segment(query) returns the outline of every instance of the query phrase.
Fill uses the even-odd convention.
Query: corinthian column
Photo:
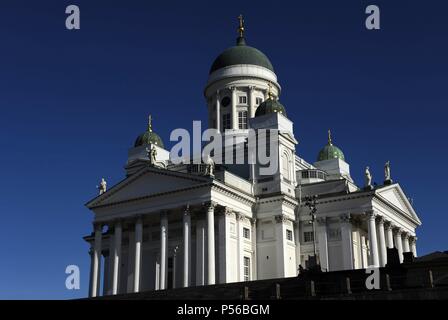
[[[251,118],[253,118],[255,115],[255,102],[254,91],[255,87],[253,86],[249,86],[249,106],[248,119]]]
[[[416,243],[417,237],[413,236],[415,237],[410,238],[411,246],[411,250],[415,258],[416,256],[417,258],[417,254]]]
[[[409,235],[410,234],[404,233],[403,240],[403,252],[410,252],[409,239]]]
[[[391,249],[394,248],[393,235],[393,228],[391,222],[389,222],[389,221],[385,223],[386,235],[388,236],[386,237],[387,243],[387,248]]]
[[[387,256],[386,245],[384,227],[384,220],[381,216],[378,219],[377,229],[378,233],[378,241],[380,256],[380,266],[383,267],[386,265],[387,261]]]
[[[402,238],[401,236],[402,230],[398,228],[395,234],[395,245],[398,251],[399,259],[401,264],[403,261],[403,253],[402,242]]]
[[[377,240],[376,227],[375,218],[376,216],[373,211],[367,213],[367,219],[368,231],[372,260],[372,264],[374,267],[378,267],[379,265],[378,244]]]
[[[91,268],[92,272],[91,276],[92,282],[90,296],[92,297],[96,297],[99,291],[100,271],[101,252],[102,246],[101,247],[102,235],[102,223],[94,223],[94,233],[95,235],[94,239],[94,243],[92,257],[92,266]]]
[[[234,86],[230,88],[232,93],[232,106],[231,104],[232,109],[231,113],[232,125],[231,129],[238,129],[238,122],[237,107],[237,103],[236,86],[235,88]]]
[[[166,289],[167,262],[168,258],[167,257],[168,228],[168,221],[167,212],[161,212],[160,231],[160,285],[159,287],[161,291]]]
[[[140,288],[140,278],[141,258],[141,251],[142,241],[143,231],[143,227],[142,216],[138,216],[135,225],[135,253],[134,274],[134,292],[139,292]]]
[[[219,132],[221,132],[221,120],[220,103],[220,95],[218,90],[216,93],[216,128],[216,130]]]
[[[115,295],[118,293],[119,287],[119,277],[120,267],[121,251],[122,229],[122,225],[121,220],[117,220],[115,223],[114,238],[114,248],[113,263],[112,290],[112,294]]]
[[[216,204],[211,202],[207,204],[207,241],[208,263],[208,277],[207,282],[210,286],[210,284],[215,284],[215,245],[214,222],[214,211]]]
[[[191,239],[191,218],[188,205],[185,209],[183,219],[183,235],[184,243],[183,250],[184,248],[183,257],[183,286],[188,288],[190,281],[190,261]]]
[[[343,270],[350,270],[354,268],[353,261],[353,249],[352,230],[352,226],[350,220],[350,214],[344,214],[339,217],[340,221],[341,229],[341,240],[342,250]]]
[[[321,267],[325,272],[330,271],[329,268],[328,254],[327,233],[326,219],[325,217],[321,217],[316,219],[317,223],[317,234],[318,242],[319,258]]]

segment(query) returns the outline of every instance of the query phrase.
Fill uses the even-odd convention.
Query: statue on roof
[[[151,145],[151,148],[146,148],[147,156],[148,154],[148,159],[150,160],[150,164],[154,166],[156,163],[157,154],[157,150],[155,146],[156,145]]]
[[[99,195],[100,195],[104,194],[107,190],[107,183],[105,179],[103,178],[102,178],[99,186],[97,186],[97,188],[99,191]]]
[[[365,187],[369,189],[373,188],[372,187],[372,175],[371,175],[369,167],[367,166],[365,170]]]
[[[210,155],[207,155],[206,162],[206,166],[205,175],[211,176],[214,177],[215,163],[213,159]]]
[[[385,164],[384,169],[385,179],[384,184],[390,184],[392,183],[390,167],[390,161],[387,161]]]

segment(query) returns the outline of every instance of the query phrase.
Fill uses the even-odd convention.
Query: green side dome
[[[255,117],[256,117],[272,113],[278,113],[283,114],[286,118],[286,112],[285,108],[278,100],[273,97],[271,89],[273,85],[269,84],[268,95],[268,99],[267,99],[259,105],[257,109],[256,108]]]
[[[162,140],[159,135],[155,133],[152,129],[152,120],[151,116],[149,116],[149,120],[148,127],[147,131],[138,136],[135,142],[134,147],[137,147],[145,145],[153,144],[162,148],[164,148],[164,145]]]
[[[330,129],[328,132],[328,144],[319,152],[318,156],[317,161],[320,161],[334,159],[340,159],[345,161],[345,157],[341,149],[340,149],[336,146],[332,144],[331,133]]]
[[[264,67],[274,72],[272,64],[265,54],[255,48],[246,45],[246,42],[244,36],[244,30],[245,32],[243,16],[242,18],[241,14],[238,18],[239,20],[239,26],[238,30],[239,36],[237,40],[236,46],[231,47],[223,51],[215,60],[212,65],[210,70],[210,74],[219,69],[229,66],[243,64],[257,65],[258,66]]]
[[[283,114],[286,118],[286,112],[285,108],[279,101],[274,99],[271,97],[266,100],[260,104],[255,113],[255,117],[261,116],[267,114],[274,113],[278,113]]]

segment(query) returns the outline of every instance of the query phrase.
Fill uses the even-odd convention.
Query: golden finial
[[[148,117],[148,131],[151,132],[152,132],[152,117],[150,114]]]
[[[328,129],[328,145],[332,145],[331,131],[332,130]]]
[[[242,14],[241,13],[238,17],[239,23],[239,29],[238,27],[239,36],[242,38],[244,35],[244,22]]]

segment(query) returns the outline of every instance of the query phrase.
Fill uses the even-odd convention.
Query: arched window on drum
[[[283,152],[282,157],[282,164],[281,166],[283,179],[285,179],[290,182],[291,180],[290,165],[289,156],[287,152]]]

